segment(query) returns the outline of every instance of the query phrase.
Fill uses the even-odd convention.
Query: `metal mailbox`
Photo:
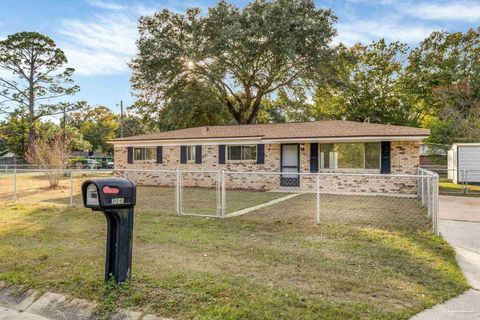
[[[107,221],[107,238],[106,255],[105,282],[113,277],[117,283],[127,281],[131,276],[134,210],[136,200],[136,187],[134,183],[127,179],[119,178],[106,178],[104,179],[94,179],[85,181],[82,185],[82,194],[84,206],[95,211],[102,211],[106,217]]]

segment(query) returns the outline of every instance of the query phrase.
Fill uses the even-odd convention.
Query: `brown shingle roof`
[[[129,141],[193,139],[238,138],[282,139],[317,138],[330,138],[387,137],[395,137],[422,136],[427,137],[431,132],[427,129],[400,126],[336,120],[327,120],[323,121],[301,122],[295,122],[264,124],[238,125],[212,126],[207,126],[169,131],[143,135],[120,138],[112,140],[112,142]]]

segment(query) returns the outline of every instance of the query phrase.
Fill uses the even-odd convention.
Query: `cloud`
[[[92,6],[103,9],[110,10],[123,10],[127,9],[127,7],[113,2],[110,2],[98,0],[88,0],[87,3]]]
[[[428,20],[451,21],[468,21],[472,22],[480,20],[480,2],[471,2],[467,1],[465,2],[432,3],[428,2],[412,3],[408,5],[403,5],[399,6],[399,10],[404,13],[419,19]]]
[[[425,25],[413,23],[406,23],[394,15],[383,19],[368,20],[352,19],[349,21],[341,22],[337,25],[338,35],[334,41],[336,44],[341,42],[347,45],[352,45],[358,42],[366,43],[383,38],[389,41],[398,41],[410,44],[419,42],[429,35],[432,31],[439,28],[425,26]]]
[[[128,72],[129,70],[127,63],[130,58],[131,57],[119,55],[105,51],[92,50],[86,49],[80,49],[76,47],[65,47],[64,49],[69,61],[69,65],[75,68],[76,74],[89,76],[113,74],[124,73]]]
[[[70,65],[76,69],[76,74],[90,76],[110,74],[128,73],[130,71],[127,63],[136,53],[136,41],[139,37],[137,29],[138,18],[143,15],[151,15],[162,8],[145,7],[141,4],[129,5],[123,5],[112,1],[98,0],[86,0],[89,5],[99,9],[97,14],[84,19],[64,19],[57,32],[62,36],[58,45],[65,50]],[[177,0],[169,0],[163,5],[171,10],[177,11],[182,8],[184,9],[186,4]]]
[[[133,57],[136,51],[136,47],[135,42],[138,37],[137,26],[137,15],[120,12],[109,12],[102,14],[98,14],[87,20],[69,19],[63,21],[59,33],[63,36],[63,40],[60,45],[66,53],[70,65],[76,69],[76,73],[82,75],[93,75],[123,73],[130,72],[126,62]]]
[[[132,55],[135,51],[135,41],[138,35],[137,28],[137,20],[130,16],[123,14],[111,14],[107,15],[95,15],[92,20],[86,21],[76,20],[65,20],[62,24],[63,27],[60,33],[68,37],[71,42],[92,49],[104,50],[119,53],[123,53],[126,55]]]

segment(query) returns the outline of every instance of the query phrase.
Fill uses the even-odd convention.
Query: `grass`
[[[71,183],[73,187],[72,201],[73,205],[79,207],[83,206],[81,195],[81,186],[84,181],[95,178],[103,178],[112,175],[106,174],[92,173],[76,174],[71,182],[68,174],[61,176],[57,187],[51,188],[47,176],[42,172],[34,173],[29,172],[17,174],[16,188],[18,201],[28,203],[36,203],[70,205]],[[160,208],[164,211],[175,213],[175,187],[137,186],[137,207],[144,210],[156,211]],[[217,215],[217,193],[215,189],[199,188],[183,188],[183,196],[182,209],[184,213],[194,213],[206,215]],[[242,190],[229,190],[226,195],[226,214],[260,204],[285,196],[285,193],[253,192]],[[13,200],[13,175],[0,175],[0,200]]]
[[[439,182],[440,193],[451,195],[470,196],[480,196],[480,185],[473,185],[469,184],[465,186],[464,184],[456,184],[452,182],[450,181],[452,180],[444,180]],[[464,188],[467,187],[468,191],[466,194]]]
[[[151,207],[140,203],[136,211],[134,237],[133,279],[121,287],[103,284],[106,223],[102,214],[81,208],[69,208],[42,204],[32,205],[4,203],[0,221],[0,280],[38,289],[64,293],[99,302],[99,313],[105,316],[120,307],[136,309],[178,319],[406,319],[424,309],[458,295],[469,287],[454,259],[454,251],[444,240],[431,234],[425,212],[411,199],[382,197],[322,196],[322,222],[319,226],[313,223],[314,196],[306,194],[241,217],[222,219],[173,216],[169,207],[161,203],[163,196],[156,199]],[[264,201],[267,193],[250,193],[251,198],[246,198],[246,192],[240,192],[237,208],[251,203],[249,199]],[[142,202],[157,194],[151,187]]]

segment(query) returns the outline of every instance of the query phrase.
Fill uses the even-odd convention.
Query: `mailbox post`
[[[117,283],[126,281],[131,277],[132,254],[133,231],[134,209],[136,201],[136,187],[134,183],[129,180],[121,178],[108,178],[104,179],[94,179],[86,181],[82,184],[82,193],[84,206],[93,210],[103,212],[107,220],[107,235],[106,256],[105,281],[108,281],[112,275]]]

